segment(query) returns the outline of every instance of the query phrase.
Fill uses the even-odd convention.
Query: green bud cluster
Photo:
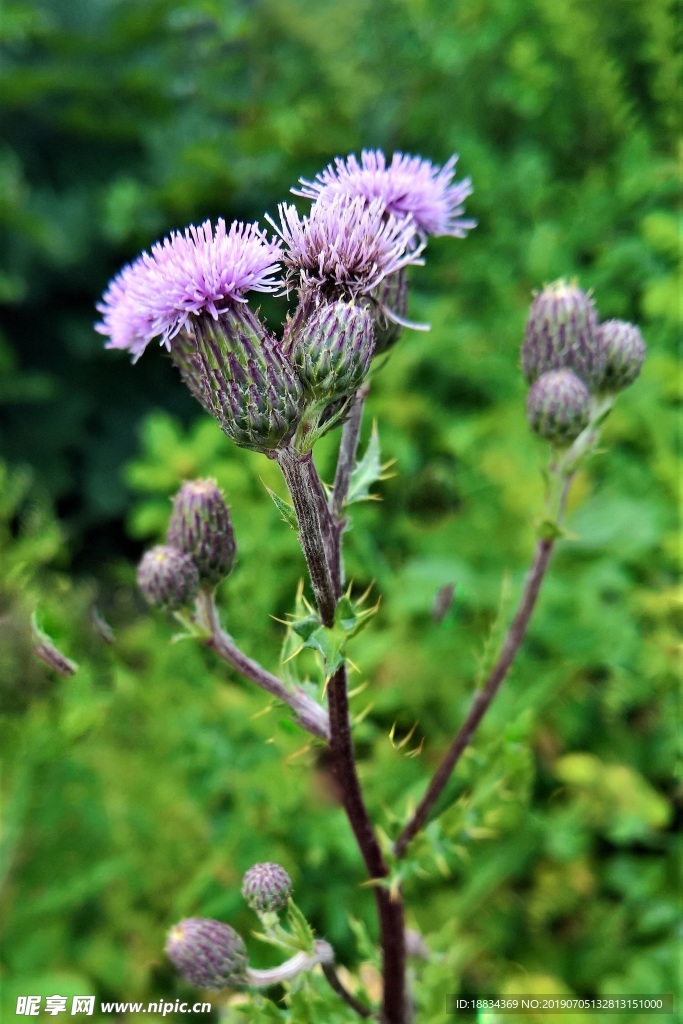
[[[529,312],[521,354],[522,370],[531,387],[527,400],[527,419],[533,431],[558,448],[569,445],[597,418],[611,405],[612,397],[635,380],[643,364],[646,348],[640,333],[633,325],[615,319],[600,325],[592,298],[575,284],[560,280],[547,286],[535,296]]]
[[[149,604],[176,611],[190,604],[198,594],[200,587],[214,587],[230,573],[235,562],[236,544],[228,507],[220,490],[214,480],[197,480],[184,483],[175,496],[167,534],[167,543],[153,548],[144,555],[138,567],[137,576],[139,587]]]

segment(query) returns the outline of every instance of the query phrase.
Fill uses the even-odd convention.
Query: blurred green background
[[[162,957],[164,931],[181,915],[219,916],[247,934],[254,925],[239,897],[240,874],[256,860],[280,860],[293,876],[299,903],[353,972],[366,957],[364,927],[374,934],[372,903],[347,825],[332,800],[324,764],[278,710],[256,718],[266,701],[191,643],[171,644],[175,624],[144,609],[134,587],[134,564],[145,547],[163,535],[170,496],[186,476],[215,474],[232,504],[241,562],[221,593],[227,624],[242,646],[274,669],[284,634],[272,617],[291,611],[303,560],[262,486],[281,487],[272,463],[234,448],[198,410],[163,354],[151,348],[134,368],[122,354],[103,352],[93,306],[117,268],[168,231],[209,216],[252,219],[274,210],[300,175],[311,177],[336,155],[371,147],[419,153],[439,163],[455,151],[476,189],[466,208],[480,223],[467,240],[434,239],[425,268],[413,272],[411,315],[433,323],[430,335],[406,334],[374,384],[365,425],[379,421],[383,457],[397,460],[378,503],[359,506],[348,541],[348,570],[359,589],[374,581],[382,610],[350,652],[367,688],[353,700],[356,714],[374,705],[357,730],[361,772],[376,819],[390,834],[405,816],[464,713],[501,613],[509,618],[532,550],[535,521],[541,510],[543,449],[526,432],[518,351],[532,288],[565,274],[594,289],[601,315],[638,321],[650,349],[642,377],[622,398],[605,428],[605,449],[576,480],[570,508],[571,539],[562,543],[518,665],[458,773],[454,804],[418,845],[406,885],[411,924],[424,932],[434,958],[417,967],[420,1022],[446,1024],[446,992],[662,993],[674,989],[680,936],[674,839],[682,795],[673,774],[678,709],[674,666],[681,620],[676,578],[675,334],[679,326],[675,146],[679,89],[674,6],[663,0],[458,0],[147,0],[6,0],[0,10],[0,683],[5,760],[2,990],[12,1017],[18,994],[96,994],[105,999],[192,998]],[[42,623],[81,668],[71,680],[58,679],[32,656],[29,618],[36,608]],[[455,582],[455,606],[440,626],[429,615],[437,588]],[[272,1007],[231,1009],[227,1020],[275,1019]],[[320,446],[322,474],[331,475],[333,437]],[[114,627],[115,643],[107,643],[93,607]],[[348,1020],[321,1003],[316,1021]],[[254,962],[267,962],[268,949],[248,939]],[[415,736],[401,752],[388,740],[405,736],[416,722]],[[262,306],[274,324],[284,311],[270,298]]]

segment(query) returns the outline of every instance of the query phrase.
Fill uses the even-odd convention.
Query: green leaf
[[[281,516],[282,520],[296,532],[298,531],[298,524],[294,508],[288,503],[282,499],[270,488],[266,486],[268,492]]]
[[[349,505],[359,501],[374,500],[374,496],[370,492],[370,488],[377,482],[386,478],[386,471],[390,463],[382,465],[381,461],[379,435],[376,423],[373,423],[371,435],[364,455],[356,464],[352,473],[347,498],[345,504]]]
[[[294,902],[290,899],[287,906],[287,923],[299,947],[308,952],[313,952],[314,944],[314,934],[304,915],[299,909]]]

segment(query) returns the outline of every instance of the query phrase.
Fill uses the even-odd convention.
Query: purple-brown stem
[[[220,625],[212,593],[201,591],[197,598],[197,612],[199,620],[209,633],[204,645],[212,650],[241,675],[290,707],[294,712],[299,725],[317,738],[329,742],[329,718],[324,708],[301,690],[290,690],[281,679],[269,672],[239,649],[231,638]]]
[[[372,1011],[362,1003],[351,993],[346,989],[336,971],[334,964],[323,963],[321,966],[324,975],[334,992],[340,996],[361,1018],[368,1018],[372,1016]]]
[[[298,458],[291,453],[279,453],[277,458],[291,494],[299,525],[299,538],[306,558],[321,619],[325,626],[334,622],[334,610],[341,591],[341,546],[338,539],[341,533],[339,520],[333,516],[324,500],[324,492],[311,457]],[[349,715],[346,665],[341,665],[327,682],[330,726],[330,744],[335,774],[341,790],[343,805],[358,844],[370,879],[379,883],[389,875],[374,828],[366,807],[356,768]],[[403,905],[400,895],[392,895],[386,886],[377,883],[374,888],[380,927],[384,987],[382,1013],[383,1024],[406,1024],[405,966],[405,929]],[[329,537],[338,537],[334,550],[330,550]],[[359,417],[354,451],[360,422]]]
[[[328,530],[321,520],[321,503],[311,484],[313,465],[311,453],[299,456],[289,449],[279,449],[275,455],[291,496],[299,528],[298,536],[306,561],[316,602],[322,623],[328,627],[333,625],[337,597],[329,560]]]
[[[505,678],[524,638],[552,554],[554,542],[551,538],[538,541],[532,566],[526,581],[518,609],[507,633],[501,651],[484,687],[475,693],[467,716],[438,767],[420,803],[394,844],[394,853],[399,858],[404,855],[409,844],[424,824],[450,777],[462,754],[471,741],[478,726]]]

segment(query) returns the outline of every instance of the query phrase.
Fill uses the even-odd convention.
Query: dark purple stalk
[[[324,975],[334,992],[338,995],[362,1018],[368,1018],[372,1016],[372,1011],[358,1000],[345,988],[338,975],[333,964],[322,963],[321,967]]]
[[[277,458],[291,494],[299,525],[299,538],[306,558],[320,616],[324,625],[332,625],[337,600],[340,595],[341,563],[339,520],[331,514],[324,499],[324,492],[311,457],[298,458],[291,452],[279,452]],[[330,745],[335,773],[342,796],[342,802],[371,880],[379,883],[389,875],[363,796],[356,768],[349,715],[346,666],[342,665],[327,682],[330,723]],[[400,893],[393,897],[386,886],[377,883],[374,888],[379,920],[382,952],[384,986],[382,1016],[383,1024],[406,1024],[405,957],[405,929],[403,905]],[[329,537],[337,537],[334,551],[330,550]],[[358,418],[353,448],[354,454],[360,422]]]
[[[554,543],[553,539],[542,539],[537,544],[534,559],[514,618],[506,635],[501,651],[484,687],[475,693],[467,716],[438,767],[420,803],[394,844],[394,853],[399,858],[404,855],[409,844],[424,824],[450,777],[462,754],[471,741],[478,726],[505,678],[524,638],[551,556]]]
[[[201,591],[197,599],[197,611],[199,620],[209,633],[204,645],[212,650],[241,675],[287,705],[294,711],[298,724],[308,732],[320,739],[329,742],[329,719],[325,709],[300,690],[290,690],[281,679],[266,670],[258,663],[246,655],[235,645],[233,640],[220,626],[212,594],[206,591]]]

